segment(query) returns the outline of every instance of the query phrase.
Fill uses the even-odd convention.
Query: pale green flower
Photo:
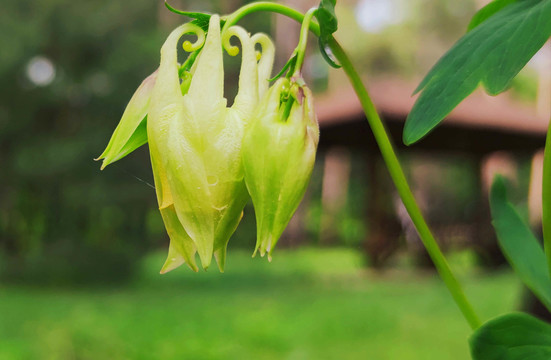
[[[243,142],[243,160],[246,184],[253,201],[257,225],[257,241],[255,252],[259,250],[262,257],[267,251],[269,256],[303,197],[312,172],[319,138],[319,128],[313,108],[313,100],[311,92],[303,83],[302,79],[291,82],[287,79],[280,79],[272,86],[259,105],[252,120]],[[286,108],[289,101],[293,101],[290,113]],[[293,100],[281,101],[290,93]]]

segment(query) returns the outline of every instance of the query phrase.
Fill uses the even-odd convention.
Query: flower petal
[[[119,123],[116,128],[105,150],[96,160],[103,160],[101,169],[103,169],[108,165],[124,157],[147,142],[146,123],[146,117],[149,109],[150,99],[156,80],[157,75],[157,71],[146,78],[141,84],[133,95],[126,108]]]
[[[255,43],[243,27],[233,26],[228,29],[228,33],[224,35],[226,40],[229,42],[230,37],[234,36],[238,37],[241,43],[242,51],[242,58],[239,79],[239,89],[234,101],[232,108],[239,112],[245,118],[250,117],[258,102],[258,66],[255,49]]]
[[[219,102],[223,101],[224,81],[223,56],[221,44],[220,25],[220,17],[217,15],[212,15],[210,19],[208,33],[202,50],[196,61],[194,72],[188,94],[190,101],[206,112],[219,106]]]
[[[192,240],[187,234],[179,221],[173,206],[161,209],[161,213],[165,227],[170,238],[169,252],[165,263],[162,268],[161,273],[163,274],[176,268],[185,263],[194,271],[197,272],[198,270],[195,260],[195,255],[196,251]]]

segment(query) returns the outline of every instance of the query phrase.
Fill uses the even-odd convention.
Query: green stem
[[[547,135],[544,153],[542,189],[542,221],[544,245],[545,252],[547,256],[548,268],[551,276],[551,122],[550,122]]]
[[[237,10],[233,13],[223,18],[226,22],[222,30],[222,33],[231,26],[236,24],[242,18],[249,14],[262,11],[269,12],[278,13],[293,19],[300,23],[304,20],[304,15],[300,12],[287,6],[271,2],[263,1],[258,2],[254,2],[244,6]],[[314,22],[310,22],[310,30],[318,37],[320,33],[319,25]]]
[[[458,281],[452,271],[429,228],[416,202],[384,126],[369,95],[352,63],[340,45],[332,38],[329,44],[334,55],[341,64],[351,83],[361,103],[372,131],[379,147],[384,160],[401,198],[423,243],[436,267],[441,277],[461,311],[463,315],[473,330],[479,327],[481,323],[472,306],[466,297]],[[278,13],[294,19],[299,22],[304,21],[304,15],[295,10],[283,5],[266,2],[258,2],[247,5],[230,15],[227,19],[224,29],[234,24],[246,15],[258,11],[268,11]],[[310,30],[319,36],[319,24],[310,21]]]
[[[429,228],[412,193],[388,135],[372,101],[359,76],[347,55],[335,40],[331,39],[329,44],[334,55],[349,78],[365,112],[368,121],[387,167],[400,196],[416,228],[423,243],[443,280],[455,301],[473,330],[479,327],[481,323],[464,293],[458,281],[453,274],[450,267]]]
[[[285,103],[284,106],[285,106],[283,112],[281,116],[281,119],[284,119],[286,122],[289,117],[293,105],[295,100],[294,99],[292,95],[289,95],[289,97]]]
[[[296,48],[297,55],[297,59],[294,66],[293,76],[299,76],[303,64],[306,51],[309,30],[310,24],[315,13],[317,9],[316,8],[312,8],[305,14],[302,23],[298,46]]]
[[[180,66],[179,71],[179,77],[181,78],[183,76],[184,72],[189,71],[194,63],[199,53],[199,51],[195,51],[191,53],[190,53],[188,57],[182,65]]]

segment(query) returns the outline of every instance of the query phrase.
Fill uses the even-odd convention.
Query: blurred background
[[[469,329],[433,268],[390,181],[360,107],[340,70],[328,69],[313,39],[304,72],[307,82],[316,91],[322,141],[308,193],[274,253],[274,261],[251,257],[255,241],[254,210],[248,204],[242,223],[230,241],[225,275],[214,269],[196,274],[183,266],[165,275],[159,275],[169,244],[156,203],[147,145],[102,171],[94,159],[103,151],[130,97],[143,79],[158,67],[160,46],[172,28],[187,20],[166,10],[161,0],[114,1],[5,0],[0,13],[0,199],[0,359],[467,359]],[[485,319],[521,307],[544,317],[549,316],[528,296],[508,268],[496,244],[487,203],[487,189],[495,172],[503,173],[511,180],[513,200],[524,208],[524,216],[539,232],[541,206],[538,180],[551,94],[549,43],[516,78],[509,92],[493,99],[479,92],[472,95],[433,134],[405,151],[400,142],[402,125],[414,99],[409,97],[424,74],[464,32],[472,15],[488,1],[418,0],[337,0],[340,28],[336,35],[362,72],[397,147],[418,200],[477,311]],[[250,32],[270,32],[279,49],[274,74],[286,62],[297,43],[299,26],[280,16],[256,14],[241,22]],[[178,9],[230,13],[248,0],[172,0],[171,4]],[[240,59],[226,56],[226,94],[230,102],[235,94]],[[280,1],[302,10],[316,6],[317,0]]]

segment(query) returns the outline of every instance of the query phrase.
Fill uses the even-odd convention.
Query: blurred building
[[[519,76],[522,81],[536,78],[537,98],[526,99],[521,89],[492,98],[479,90],[456,108],[438,128],[418,143],[406,149],[401,139],[404,122],[415,100],[411,95],[420,79],[419,74],[424,73],[462,33],[475,9],[485,5],[487,1],[465,2],[460,5],[447,2],[413,1],[341,0],[337,8],[342,26],[336,35],[366,76],[366,84],[395,144],[406,161],[406,166],[418,200],[425,211],[444,247],[473,247],[487,265],[498,265],[503,261],[496,243],[487,203],[488,187],[496,172],[503,173],[519,185],[518,177],[524,163],[529,162],[530,184],[520,182],[530,188],[530,215],[535,225],[541,210],[541,181],[538,176],[541,172],[541,156],[537,152],[544,146],[551,104],[548,47],[537,55],[527,71]],[[364,216],[369,230],[363,244],[373,265],[381,264],[402,244],[424,256],[424,251],[409,220],[395,194],[380,158],[378,148],[371,133],[359,102],[341,71],[327,71],[311,60],[304,71],[311,83],[320,84],[319,78],[326,77],[328,81],[319,88],[327,90],[317,98],[317,111],[322,132],[320,145],[324,183],[321,187],[320,242],[329,244],[339,242],[338,213],[345,211],[350,181],[352,156],[365,158],[363,178],[367,191],[362,200],[352,194],[353,200],[367,203]],[[447,196],[438,187],[459,188],[444,173],[451,163],[471,174],[470,200],[444,203],[437,198]],[[280,64],[285,63],[285,54],[292,53],[299,26],[286,18],[276,17],[275,32],[279,50],[284,49]],[[289,0],[285,2],[303,10],[311,6],[310,2]],[[302,238],[302,233],[287,232],[288,238]],[[394,37],[398,30],[402,37]],[[402,35],[410,29],[409,36]],[[299,211],[298,217],[306,215]]]

